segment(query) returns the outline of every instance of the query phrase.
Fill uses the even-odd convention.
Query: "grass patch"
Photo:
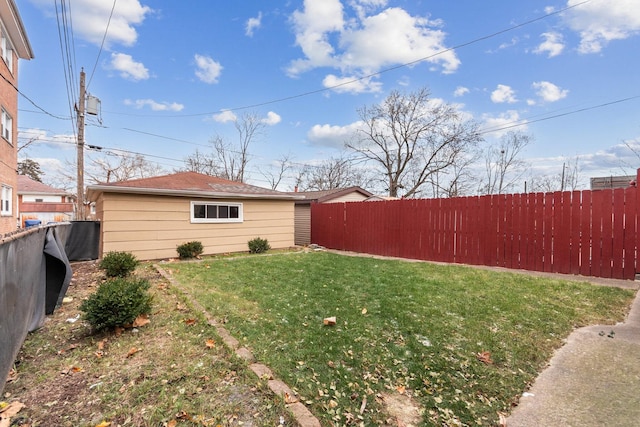
[[[178,281],[238,338],[251,348],[256,356],[293,388],[324,425],[383,424],[390,418],[382,403],[383,393],[403,393],[410,396],[424,409],[423,422],[427,425],[496,425],[499,412],[507,413],[573,328],[596,323],[611,324],[623,320],[634,295],[633,291],[455,266],[350,257],[320,252],[275,256],[209,260],[199,263],[182,263],[169,266]],[[332,327],[323,326],[323,317],[337,316],[337,324]]]

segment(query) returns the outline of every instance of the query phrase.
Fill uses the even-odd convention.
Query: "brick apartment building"
[[[0,55],[2,59],[0,63],[0,194],[0,235],[17,230],[17,148],[18,72],[18,59],[30,59],[34,57],[27,35],[14,0],[0,0]]]

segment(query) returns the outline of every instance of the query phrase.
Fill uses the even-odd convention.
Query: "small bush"
[[[81,304],[80,309],[85,313],[84,317],[96,331],[120,327],[131,324],[140,314],[147,314],[151,312],[152,297],[147,291],[150,286],[146,279],[135,279],[118,277],[110,279],[100,285],[95,293]]]
[[[107,253],[103,258],[99,265],[100,269],[104,270],[107,277],[125,277],[131,274],[139,264],[139,262],[134,255],[128,252],[119,252],[113,251]]]
[[[198,241],[192,241],[182,244],[177,247],[177,251],[180,259],[194,258],[202,254],[204,249],[202,243]]]
[[[267,240],[268,239],[263,239],[259,237],[249,240],[248,244],[250,253],[262,253],[267,251],[271,248]]]

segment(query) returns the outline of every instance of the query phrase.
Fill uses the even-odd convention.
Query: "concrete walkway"
[[[566,344],[555,353],[548,367],[538,377],[530,390],[521,397],[519,405],[506,420],[506,427],[573,426],[587,427],[616,426],[640,426],[640,294],[637,294],[625,323],[613,326],[589,326],[574,331],[568,338]],[[619,285],[637,289],[637,282],[622,281]],[[609,281],[606,285],[615,286],[615,281]]]

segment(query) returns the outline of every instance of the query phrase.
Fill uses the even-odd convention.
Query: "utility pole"
[[[77,122],[78,127],[77,136],[77,203],[76,220],[86,220],[86,215],[84,203],[84,139],[85,117],[85,73],[83,68],[80,73],[80,84],[79,101],[76,110],[78,115]]]

